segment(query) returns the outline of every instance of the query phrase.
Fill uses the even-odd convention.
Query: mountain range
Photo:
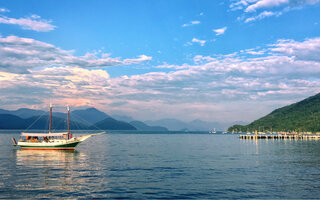
[[[144,124],[146,124],[155,128],[160,127],[164,127],[169,130],[172,131],[212,131],[213,129],[220,130],[222,131],[227,129],[231,124],[235,124],[236,122],[230,123],[229,123],[208,122],[197,119],[189,122],[185,122],[180,120],[168,118],[164,118],[166,119],[154,120],[148,120],[144,121]],[[113,118],[130,123],[135,123],[134,126],[139,126],[132,117],[127,116],[123,115],[112,115]],[[239,124],[248,124],[245,122],[238,122],[236,123]]]
[[[222,124],[224,123],[208,122],[197,119],[189,122],[186,122],[175,119],[148,120],[143,122],[135,120],[134,118],[124,115],[109,115],[94,108],[74,110],[70,112],[70,129],[83,129],[122,130],[158,131],[199,131],[226,130],[226,128],[230,126],[230,123]],[[48,111],[38,110],[25,108],[21,108],[13,111],[2,109],[0,109],[0,129],[39,129],[43,130],[48,129],[49,123]],[[52,127],[59,130],[68,128],[66,123],[67,115],[66,113],[58,112],[53,112],[53,122]],[[238,122],[241,124],[247,124],[244,122]]]
[[[227,131],[233,132],[231,131],[242,132],[250,131],[252,132],[256,130],[259,131],[276,131],[274,132],[284,131],[315,132],[320,132],[320,93],[293,104],[277,109],[273,111],[269,114],[259,119],[254,121],[246,126],[238,125],[231,126]]]
[[[70,113],[70,129],[77,130],[93,130],[97,129],[106,130],[138,130],[167,131],[167,129],[163,127],[162,128],[149,126],[141,122],[137,121],[133,121],[132,124],[124,121],[117,120],[102,112],[94,108],[90,108],[82,110],[75,110]],[[44,130],[48,129],[49,125],[49,113],[41,110],[28,109],[26,108],[22,108],[13,111],[2,109],[0,109],[0,129],[35,129]],[[52,123],[52,130],[67,130],[67,114],[59,112],[53,112]]]
[[[231,124],[235,124],[235,122],[231,123],[208,122],[206,121],[200,120],[198,119],[187,122],[175,119],[162,119],[160,120],[154,120],[156,121],[148,120],[143,122],[147,124],[147,125],[152,126],[164,126],[170,130],[173,131],[213,131],[211,130],[223,131],[227,129]],[[245,122],[238,122],[236,123],[243,124],[248,124]]]

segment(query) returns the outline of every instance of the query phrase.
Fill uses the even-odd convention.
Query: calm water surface
[[[260,140],[256,142],[251,140],[241,140],[235,135],[185,134],[140,134],[136,132],[129,134],[114,133],[93,137],[81,144],[75,152],[65,151],[42,151],[22,150],[12,147],[10,139],[13,136],[18,137],[17,131],[1,131],[0,138],[0,198],[115,198],[171,198],[178,198],[182,199],[193,198],[217,199],[226,198],[293,198],[320,199],[320,141],[268,140]]]

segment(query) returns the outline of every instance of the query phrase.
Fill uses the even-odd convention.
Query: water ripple
[[[80,145],[77,151],[34,151],[12,150],[10,143],[11,134],[0,134],[0,198],[9,199],[15,198],[22,199],[55,199],[59,198],[86,199],[98,198],[107,199],[176,199],[249,199],[263,198],[267,199],[284,198],[312,199],[320,197],[320,150],[319,146],[320,141],[260,141],[256,142],[239,140],[236,136],[228,135],[211,135],[189,134],[166,135],[114,134],[96,137]]]

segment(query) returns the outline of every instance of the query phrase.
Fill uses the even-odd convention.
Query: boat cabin
[[[53,140],[67,140],[72,138],[72,134],[68,134],[68,132],[54,133],[26,133],[22,132],[20,136],[19,142],[27,142],[34,143],[45,142],[49,142]]]

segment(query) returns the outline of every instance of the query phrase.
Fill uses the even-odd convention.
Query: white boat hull
[[[92,134],[79,137],[75,137],[70,139],[52,139],[47,141],[43,140],[43,141],[36,142],[29,140],[23,140],[18,142],[16,146],[22,147],[20,148],[23,149],[30,149],[45,150],[49,150],[53,149],[58,150],[74,150],[76,146],[85,140],[93,136],[102,134],[105,132],[101,132],[103,133]]]

